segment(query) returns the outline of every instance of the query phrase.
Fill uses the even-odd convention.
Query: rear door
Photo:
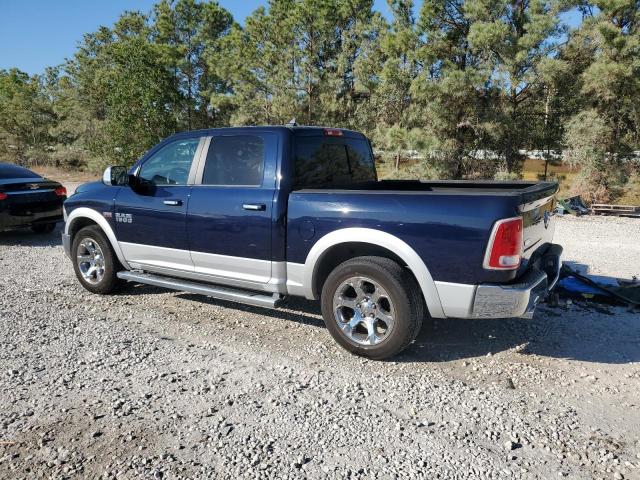
[[[192,259],[196,273],[211,277],[211,281],[230,283],[243,282],[261,284],[269,282],[272,272],[271,253],[272,206],[275,189],[275,171],[270,171],[276,163],[278,137],[273,132],[223,133],[209,137],[205,149],[206,153],[196,175],[196,184],[192,189],[187,216],[187,228]]]
[[[168,270],[193,271],[186,231],[186,214],[195,171],[194,158],[200,153],[204,139],[197,137],[176,140],[167,144],[143,162],[137,174],[141,182],[147,184],[143,190],[126,187],[121,188],[116,198],[115,211],[115,222],[118,240],[126,260],[135,268],[162,271]]]

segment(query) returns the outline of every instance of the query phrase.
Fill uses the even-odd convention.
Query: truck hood
[[[92,181],[94,182],[90,182],[79,185],[76,189],[74,193],[83,193],[96,190],[102,187],[104,187],[104,184],[100,181]]]

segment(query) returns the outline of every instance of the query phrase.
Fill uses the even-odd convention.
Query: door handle
[[[165,200],[162,202],[166,205],[171,206],[181,206],[182,204],[182,200]]]
[[[264,204],[243,204],[243,208],[244,210],[257,211],[265,211],[266,209],[266,205]]]

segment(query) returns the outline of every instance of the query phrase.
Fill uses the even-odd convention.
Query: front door
[[[265,164],[275,164],[264,160],[277,156],[277,138],[274,134],[256,132],[220,135],[211,137],[204,163],[199,170],[191,195],[187,216],[187,228],[192,259],[196,273],[210,276],[211,280],[224,283],[245,282],[260,284],[269,282],[271,275],[271,250],[272,206],[275,189],[275,172],[265,172]]]
[[[141,188],[134,189],[129,187],[120,188],[115,204],[115,222],[118,240],[126,260],[134,268],[143,268],[149,270],[168,270],[193,271],[186,231],[186,214],[190,198],[191,184],[195,174],[192,169],[201,138],[197,137],[178,140],[169,143],[145,160],[139,168],[138,178]]]

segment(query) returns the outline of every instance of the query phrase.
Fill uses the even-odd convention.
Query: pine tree
[[[568,123],[566,137],[568,152],[567,160],[570,164],[581,168],[577,189],[589,201],[609,201],[618,194],[618,190],[632,170],[630,162],[633,150],[640,148],[640,60],[640,3],[631,0],[597,2],[598,12],[584,21],[581,30],[574,40],[578,44],[576,48],[592,54],[591,60],[580,76],[582,99],[582,108]]]
[[[221,123],[220,119],[213,118],[213,111],[207,111],[211,94],[225,92],[227,84],[209,69],[205,57],[205,49],[216,50],[221,37],[227,34],[233,22],[231,15],[215,2],[200,3],[195,0],[163,0],[154,7],[154,21],[153,30],[154,42],[162,47],[162,58],[169,69],[173,72],[175,93],[174,109],[178,122],[188,130],[205,127],[211,124]]]
[[[481,173],[485,176],[493,174],[492,162],[482,162],[474,156],[475,150],[482,147],[481,140],[486,140],[485,99],[485,88],[490,72],[482,66],[481,60],[472,49],[469,41],[470,21],[464,12],[464,2],[460,0],[445,2],[426,0],[423,4],[418,25],[418,32],[425,41],[418,54],[423,67],[421,72],[412,85],[416,106],[421,113],[429,149],[425,154],[434,165],[436,174],[444,178],[460,178]]]
[[[412,128],[412,84],[421,71],[417,56],[420,45],[420,39],[417,35],[412,0],[388,0],[393,16],[390,26],[380,40],[380,49],[383,59],[382,69],[380,73],[379,84],[376,90],[375,102],[377,110],[376,122],[378,126],[377,131],[374,137],[377,142],[383,145],[389,150],[394,152],[394,169],[399,170],[402,152],[410,146],[410,139],[414,137],[408,133]]]
[[[484,0],[467,0],[464,5],[465,16],[470,20],[469,39],[472,47],[482,58],[484,68],[491,70],[490,85],[493,90],[490,100],[494,125],[494,146],[503,157],[506,174],[518,173],[522,157],[518,150],[531,145],[530,115],[533,104],[538,101],[534,89],[541,81],[541,64],[557,51],[563,30],[559,15],[565,5],[561,0],[497,0],[488,2]]]

